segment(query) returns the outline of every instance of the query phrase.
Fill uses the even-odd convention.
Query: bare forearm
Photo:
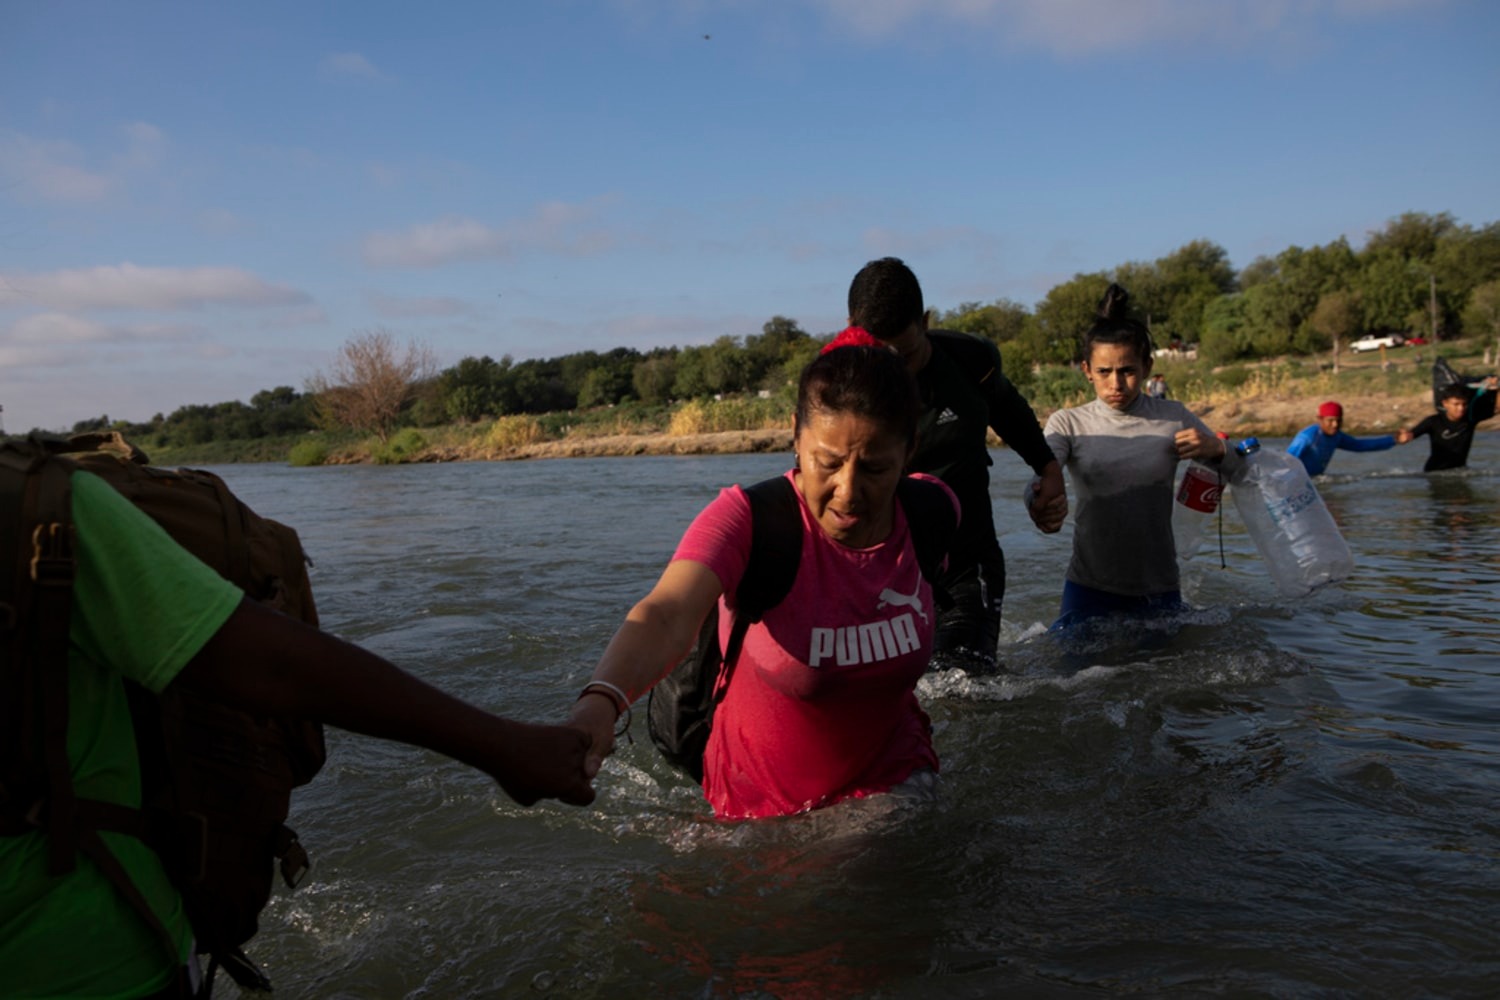
[[[530,725],[502,718],[440,691],[371,652],[246,600],[173,681],[248,711],[304,717],[365,735],[427,748],[483,770],[498,781],[512,797],[525,805],[547,796],[582,804],[593,797],[583,770],[585,734],[556,727]]]
[[[594,679],[605,680],[621,688],[632,701],[649,691],[690,649],[697,634],[698,624],[671,615],[648,600],[637,604],[629,613],[610,641],[592,675]]]

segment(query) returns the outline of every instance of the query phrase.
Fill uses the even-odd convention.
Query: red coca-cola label
[[[1196,466],[1189,466],[1184,475],[1175,499],[1189,509],[1210,514],[1216,510],[1222,496],[1222,488],[1218,476],[1204,471]]]

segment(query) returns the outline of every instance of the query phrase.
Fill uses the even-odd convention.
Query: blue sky
[[[1007,297],[1033,307],[1056,282],[1210,238],[1241,268],[1258,256],[1347,237],[1355,246],[1402,211],[1447,212],[1475,227],[1500,218],[1500,5],[1478,0],[611,0],[534,3],[49,3],[9,3],[0,26],[0,403],[6,431],[62,427],[96,415],[139,421],[186,404],[242,399],[279,384],[302,388],[351,334],[380,327],[428,343],[445,366],[466,355],[545,357],[592,349],[694,344],[757,332],[772,315],[790,316],[815,335],[841,328],[848,280],[867,259],[893,253],[913,265],[934,308]]]

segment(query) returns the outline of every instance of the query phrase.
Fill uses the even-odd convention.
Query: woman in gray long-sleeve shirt
[[[1231,471],[1238,460],[1205,424],[1180,402],[1149,397],[1141,392],[1152,366],[1151,340],[1145,326],[1127,316],[1128,294],[1112,283],[1099,304],[1099,318],[1084,337],[1082,369],[1098,398],[1082,406],[1057,411],[1046,421],[1045,439],[1071,478],[1075,518],[1073,548],[1055,629],[1109,614],[1150,614],[1182,607],[1172,528],[1173,482],[1178,461],[1194,458]]]

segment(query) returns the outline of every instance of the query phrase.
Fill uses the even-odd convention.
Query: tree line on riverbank
[[[1435,341],[1500,337],[1500,222],[1473,228],[1445,214],[1406,213],[1388,223],[1355,252],[1344,239],[1258,258],[1236,273],[1222,246],[1198,239],[1152,262],[1129,262],[1058,284],[1032,309],[1006,298],[934,310],[933,325],[989,338],[1001,348],[1007,373],[1040,410],[1067,404],[1080,389],[1074,370],[1079,333],[1090,324],[1100,292],[1112,280],[1124,285],[1159,346],[1194,345],[1201,364],[1218,368],[1270,357],[1304,358],[1329,352],[1366,333],[1417,332]],[[512,436],[557,435],[594,423],[635,429],[671,424],[720,426],[729,416],[707,417],[709,400],[733,401],[735,419],[754,426],[786,411],[784,397],[796,374],[834,331],[811,335],[794,320],[778,315],[745,337],[724,336],[707,345],[583,352],[547,359],[468,357],[441,371],[424,345],[379,330],[355,335],[341,347],[329,369],[309,377],[302,392],[285,385],[255,393],[250,401],[188,406],[141,423],[96,418],[75,423],[74,431],[117,429],[148,447],[173,451],[257,440],[269,446],[317,431],[343,438],[373,435],[385,451],[400,428],[495,421]]]

